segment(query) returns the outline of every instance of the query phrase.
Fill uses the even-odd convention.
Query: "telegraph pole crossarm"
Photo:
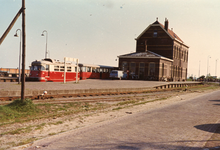
[[[4,40],[10,31],[11,29],[14,25],[21,13],[22,13],[23,9],[21,8],[16,15],[9,26],[4,33],[0,39],[0,46],[1,44]]]

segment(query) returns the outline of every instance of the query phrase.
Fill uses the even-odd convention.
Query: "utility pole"
[[[217,78],[217,63],[218,59],[216,59],[216,61],[215,72],[216,80]]]
[[[207,61],[207,79],[209,75],[209,58],[210,58],[212,57],[208,56]]]
[[[22,0],[22,73],[21,80],[22,78],[21,89],[21,100],[24,101],[25,99],[25,64],[26,48],[26,34],[25,25],[26,27],[25,22],[25,0]]]

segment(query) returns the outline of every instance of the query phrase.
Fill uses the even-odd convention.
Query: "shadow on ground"
[[[207,132],[216,133],[216,131],[219,127],[220,129],[220,124],[204,124],[195,126],[194,127],[200,130],[207,131]]]
[[[217,146],[213,147],[204,147],[194,146],[196,147],[186,145],[190,144],[192,145],[193,142],[195,145],[204,145],[200,143],[205,143],[206,141],[201,140],[197,141],[193,140],[188,140],[190,141],[179,141],[159,142],[138,142],[140,143],[132,142],[128,143],[125,141],[116,141],[116,143],[111,143],[95,144],[86,144],[86,143],[82,146],[76,146],[75,148],[74,144],[63,147],[59,147],[58,149],[51,148],[54,150],[57,150],[61,148],[63,150],[79,150],[77,149],[84,150],[101,150],[105,149],[118,150],[220,150],[220,145],[218,148]],[[24,150],[27,150],[46,149],[51,149],[50,145],[44,146],[46,145],[42,146],[38,146],[38,148],[34,147],[28,148]],[[220,140],[216,141],[219,142],[219,141]]]

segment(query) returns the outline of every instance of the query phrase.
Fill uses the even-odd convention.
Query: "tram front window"
[[[31,67],[31,70],[34,71],[40,71],[45,70],[45,67],[43,66],[39,66],[35,65]]]

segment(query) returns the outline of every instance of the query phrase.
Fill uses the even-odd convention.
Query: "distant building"
[[[7,77],[17,77],[19,74],[19,69],[15,68],[0,68],[0,77],[3,77],[5,75],[3,73],[7,73],[5,74]],[[27,77],[28,76],[30,72],[30,70],[25,69],[25,73]]]
[[[187,78],[188,55],[188,51],[189,47],[172,31],[174,30],[168,28],[169,23],[167,19],[165,19],[165,24],[163,25],[157,20],[152,24],[147,27],[136,39],[136,52],[122,55],[118,56],[119,58],[119,68],[125,72],[129,73],[129,78],[133,78],[149,80],[156,80],[160,81],[164,80],[173,81],[185,81]]]

